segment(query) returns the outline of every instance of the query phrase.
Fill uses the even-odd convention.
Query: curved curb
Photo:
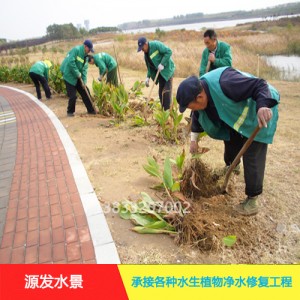
[[[95,251],[96,260],[98,264],[121,264],[120,259],[114,242],[112,237],[102,209],[80,158],[74,144],[63,125],[53,112],[49,108],[30,93],[8,86],[2,86],[0,87],[12,89],[18,92],[24,94],[37,104],[47,115],[56,129],[67,155],[69,162],[81,200],[86,216]]]

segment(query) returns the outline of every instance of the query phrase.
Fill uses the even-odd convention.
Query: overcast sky
[[[211,1],[191,0],[92,0],[85,1],[81,0],[9,0],[7,1],[1,1],[0,12],[0,38],[5,38],[9,40],[15,40],[36,37],[40,37],[46,35],[46,27],[53,24],[60,24],[73,23],[75,27],[78,23],[83,25],[85,19],[90,21],[90,29],[103,26],[116,26],[123,23],[133,21],[140,21],[146,19],[151,19],[170,18],[177,15],[201,12],[205,14],[239,10],[248,10],[264,8],[281,4],[300,1],[286,0],[215,0]]]

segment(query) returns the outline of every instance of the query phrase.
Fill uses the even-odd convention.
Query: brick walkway
[[[77,263],[81,264],[90,263],[119,263],[119,259],[104,216],[88,178],[77,178],[86,175],[76,149],[67,154],[65,143],[71,143],[70,149],[74,146],[63,127],[50,110],[29,94],[0,86],[0,235],[0,263],[39,263]],[[86,182],[85,186],[77,186]]]

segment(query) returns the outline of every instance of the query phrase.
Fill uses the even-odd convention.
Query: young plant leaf
[[[236,236],[232,235],[230,236],[228,236],[223,238],[223,242],[226,246],[231,247],[236,243]]]
[[[180,184],[177,180],[176,183],[175,181],[171,189],[171,192],[176,192],[180,191]]]
[[[166,187],[170,190],[171,190],[174,183],[172,173],[171,163],[169,158],[167,157],[165,160],[164,167],[163,180]]]
[[[131,218],[131,213],[128,209],[121,207],[119,207],[120,211],[119,209],[119,214],[122,219],[126,219],[127,220]]]
[[[154,234],[164,233],[177,234],[177,232],[172,231],[168,230],[158,229],[148,228],[141,226],[137,226],[133,228],[132,229],[132,230],[138,233],[145,234],[152,234],[156,233]]]
[[[157,221],[157,218],[149,215],[147,215],[136,213],[131,215],[131,219],[135,221],[135,224],[141,225],[147,227],[152,224],[157,223],[155,222],[160,222],[162,221]]]
[[[160,229],[165,229],[168,225],[169,224],[165,221],[157,221],[155,222],[149,223],[146,225],[143,226],[147,228]]]

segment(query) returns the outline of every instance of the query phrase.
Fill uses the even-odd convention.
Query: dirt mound
[[[182,217],[177,217],[173,224],[178,232],[176,242],[181,245],[189,245],[203,251],[222,252],[225,246],[223,239],[228,236],[236,236],[236,242],[233,247],[236,256],[239,256],[239,260],[248,263],[254,262],[257,258],[256,254],[258,250],[263,247],[270,248],[270,244],[274,244],[273,230],[271,228],[261,227],[260,223],[256,217],[244,217],[235,212],[234,207],[236,204],[230,194],[221,194],[220,184],[224,176],[218,175],[199,159],[192,159],[189,165],[185,168],[181,189],[184,195],[189,198],[190,207],[189,212]],[[234,183],[231,181],[229,188],[232,194],[234,191]]]
[[[181,190],[183,194],[187,197],[192,199],[196,199],[202,196],[205,197],[210,197],[214,195],[220,194],[220,190],[219,181],[220,177],[211,170],[207,165],[203,163],[201,159],[192,159],[187,164],[183,173],[183,179],[181,185]]]
[[[190,245],[202,251],[209,251],[218,252],[223,251],[224,247],[223,238],[230,236],[236,236],[236,242],[233,247],[236,255],[240,257],[239,261],[247,263],[253,263],[257,258],[256,254],[259,249],[266,247],[270,248],[270,244],[274,244],[275,239],[273,229],[265,227],[261,227],[259,219],[255,217],[250,218],[241,216],[236,213],[233,208],[233,204],[229,195],[219,195],[208,198],[202,197],[191,202],[191,207],[190,212],[183,217],[175,220],[174,224],[179,234],[175,241],[179,244]]]

